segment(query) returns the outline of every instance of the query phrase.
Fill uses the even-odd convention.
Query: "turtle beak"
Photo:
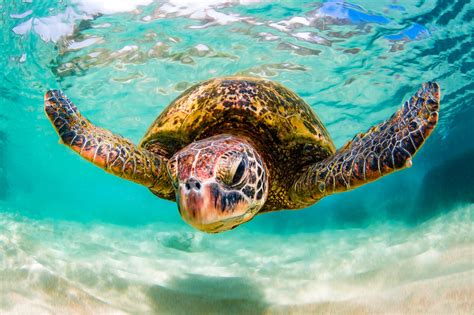
[[[230,198],[226,198],[226,194],[221,191],[216,183],[202,183],[192,177],[185,182],[180,184],[177,193],[177,201],[180,214],[185,222],[202,231],[210,233],[215,233],[231,229],[242,223],[251,219],[253,215],[247,213],[248,205],[245,199],[234,196],[230,203]]]

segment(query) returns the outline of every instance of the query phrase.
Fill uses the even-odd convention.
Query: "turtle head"
[[[268,183],[266,167],[257,151],[246,141],[238,137],[226,135],[220,135],[192,143],[175,154],[168,162],[168,170],[175,189],[179,211],[183,219],[188,223],[198,229],[206,232],[213,233],[229,230],[253,218],[265,203],[268,192]]]

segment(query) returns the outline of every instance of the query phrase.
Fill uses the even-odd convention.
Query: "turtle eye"
[[[245,159],[241,158],[240,162],[235,170],[232,180],[232,184],[236,185],[236,184],[240,183],[240,182],[244,175],[246,168],[246,163]]]
[[[232,187],[235,187],[242,183],[246,177],[247,173],[247,164],[248,166],[247,158],[242,155],[240,156],[224,156],[221,160],[221,165],[220,172],[218,172],[219,179],[225,184]]]

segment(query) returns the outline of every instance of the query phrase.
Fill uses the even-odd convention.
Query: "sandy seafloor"
[[[298,233],[282,236],[261,232],[236,232],[226,237],[204,234],[177,227],[155,224],[134,228],[104,224],[82,224],[74,222],[29,219],[24,217],[4,214],[0,218],[1,273],[0,306],[3,311],[35,314],[64,313],[254,313],[258,314],[323,312],[367,314],[386,313],[470,313],[474,308],[473,272],[472,268],[474,236],[471,223],[474,206],[464,206],[446,215],[434,218],[414,228],[394,226],[383,224],[361,229],[352,229],[315,233]]]
[[[467,0],[446,1],[424,0],[281,1],[259,0],[136,0],[122,1],[102,0],[0,1],[0,245],[0,314],[347,314],[474,314],[474,138],[474,62],[472,52],[474,2]],[[61,88],[92,122],[138,142],[159,113],[185,89],[203,80],[236,74],[258,76],[277,81],[298,93],[317,112],[337,147],[393,114],[425,81],[437,81],[442,88],[439,125],[413,160],[413,166],[350,192],[328,197],[301,211],[283,211],[262,215],[230,232],[213,235],[201,233],[183,223],[174,203],[159,200],[144,187],[116,178],[87,163],[58,142],[58,137],[43,113],[43,93],[50,88]]]

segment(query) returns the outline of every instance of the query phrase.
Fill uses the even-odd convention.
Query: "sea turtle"
[[[50,90],[45,95],[45,111],[63,142],[86,159],[110,173],[146,186],[159,197],[177,202],[180,214],[185,221],[200,230],[213,233],[229,230],[253,218],[256,214],[284,209],[300,209],[315,203],[327,195],[348,190],[377,179],[396,170],[411,166],[412,158],[430,134],[438,121],[440,90],[436,83],[426,83],[389,119],[356,136],[337,151],[325,127],[309,106],[293,92],[279,84],[263,78],[243,77],[223,77],[209,80],[191,87],[171,103],[153,123],[138,146],[126,139],[94,125],[83,116],[66,96],[59,90]]]

